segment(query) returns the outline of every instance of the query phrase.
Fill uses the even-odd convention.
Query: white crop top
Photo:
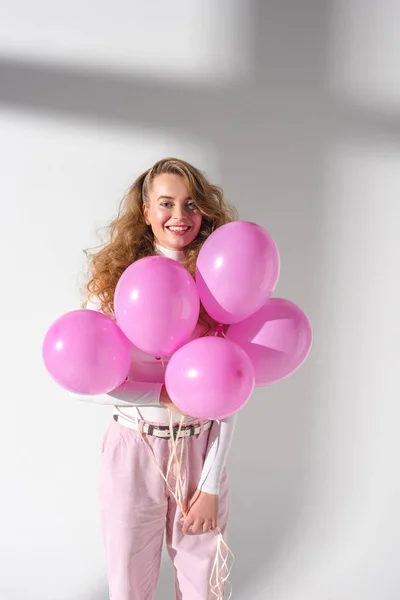
[[[114,405],[114,414],[121,414],[129,418],[138,418],[167,425],[169,421],[169,414],[167,408],[160,404],[160,395],[164,379],[164,370],[169,358],[163,358],[163,362],[142,352],[132,345],[131,349],[132,361],[127,381],[108,394],[94,395],[87,395],[71,394],[76,398],[83,401],[106,405]],[[198,489],[212,494],[219,494],[221,476],[226,463],[236,424],[237,418],[237,413],[229,418],[214,421],[210,430],[207,451],[200,480],[198,484]],[[158,254],[177,260],[181,260],[183,252],[173,251],[157,246]],[[93,310],[100,310],[100,303],[88,302],[86,308]],[[182,416],[179,412],[172,411],[172,418],[174,422],[179,422]],[[183,417],[184,422],[192,421],[193,417]],[[193,335],[193,340],[200,334],[197,328]]]

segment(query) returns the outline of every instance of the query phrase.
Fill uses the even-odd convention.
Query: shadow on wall
[[[204,139],[213,146],[220,162],[220,182],[230,199],[239,209],[241,218],[256,221],[268,229],[277,242],[281,252],[282,272],[276,295],[290,298],[305,310],[313,322],[316,341],[314,347],[318,347],[318,287],[321,276],[318,261],[323,242],[319,225],[322,217],[321,183],[322,159],[331,122],[330,108],[325,93],[329,3],[313,0],[297,3],[287,0],[257,1],[246,2],[246,10],[251,12],[247,37],[253,46],[250,52],[254,62],[247,76],[242,81],[195,88],[178,83],[45,67],[3,60],[0,64],[1,81],[0,104],[65,116],[71,115],[102,125],[144,126],[152,130],[162,129]],[[291,380],[257,392],[241,416],[230,459],[232,499],[229,544],[236,556],[232,579],[235,598],[246,598],[251,583],[263,576],[267,578],[295,529],[306,501],[312,466],[306,459],[312,454],[312,431],[317,400],[312,376],[315,351],[303,369]],[[160,599],[166,600],[165,589],[170,590],[173,598],[171,571],[163,565],[158,589]],[[105,584],[80,600],[107,600]]]

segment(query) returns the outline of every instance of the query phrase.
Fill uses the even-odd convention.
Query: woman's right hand
[[[160,404],[165,407],[169,409],[179,413],[185,416],[188,416],[184,413],[173,403],[168,394],[164,383],[163,385],[160,396]]]

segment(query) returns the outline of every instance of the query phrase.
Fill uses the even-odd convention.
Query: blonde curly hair
[[[156,254],[154,234],[151,228],[145,221],[143,209],[149,202],[149,194],[154,178],[162,174],[175,174],[183,177],[187,183],[191,196],[202,215],[202,223],[199,233],[193,242],[184,249],[184,259],[183,264],[194,278],[197,256],[204,242],[215,229],[237,218],[236,210],[226,201],[221,188],[211,184],[202,172],[187,162],[176,158],[166,158],[159,161],[137,178],[123,198],[116,217],[107,227],[108,242],[99,248],[84,250],[89,263],[89,273],[86,288],[86,301],[96,297],[100,303],[102,312],[114,317],[114,295],[117,283],[125,269],[136,260]],[[215,323],[201,308],[200,322],[208,329]]]

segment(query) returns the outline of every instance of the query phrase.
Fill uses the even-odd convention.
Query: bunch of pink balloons
[[[49,330],[43,344],[44,362],[50,374],[62,387],[78,393],[107,393],[122,383],[130,370],[131,358],[143,354],[159,358],[170,357],[165,374],[165,384],[170,397],[180,410],[194,417],[220,419],[235,413],[247,403],[255,387],[267,385],[285,378],[296,370],[306,359],[312,343],[311,323],[301,309],[288,300],[271,298],[279,278],[280,262],[277,246],[268,232],[256,223],[237,221],[218,228],[205,242],[198,255],[195,280],[180,263],[162,256],[147,257],[136,261],[125,270],[117,285],[114,300],[116,323],[106,316],[94,311],[71,311],[56,321]],[[220,324],[218,331],[197,339],[196,329],[201,303],[213,321]]]

